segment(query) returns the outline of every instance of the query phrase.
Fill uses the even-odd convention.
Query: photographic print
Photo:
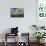
[[[12,8],[10,9],[11,15],[9,16],[14,17],[24,17],[24,8]]]

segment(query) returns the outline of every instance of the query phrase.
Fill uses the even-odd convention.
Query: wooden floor
[[[10,42],[10,44],[9,42],[7,46],[15,46],[15,41],[14,43]],[[32,42],[31,44],[30,42],[30,46],[37,46],[37,43]],[[4,46],[4,45],[3,41],[2,44],[0,41],[0,46]],[[40,45],[42,46],[46,46],[46,43],[42,44],[44,45]],[[22,45],[21,44],[21,46],[22,46]],[[24,44],[24,46],[25,46],[25,45]]]

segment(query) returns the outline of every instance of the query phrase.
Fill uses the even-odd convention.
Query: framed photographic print
[[[11,12],[10,15],[12,17],[24,17],[24,8],[11,8],[10,11]]]
[[[37,0],[36,3],[37,1],[36,6],[36,11],[37,9],[36,18],[36,23],[37,25],[41,25],[45,26],[46,24],[45,25],[46,21],[46,0]]]
[[[37,14],[40,18],[43,17],[43,18],[46,17],[46,0],[37,0]]]

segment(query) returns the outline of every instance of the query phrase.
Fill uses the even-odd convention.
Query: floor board
[[[10,44],[9,42],[7,46],[15,46],[16,45],[15,42],[10,42]],[[37,46],[37,43],[32,43],[34,42],[30,43],[30,46]],[[0,42],[0,46],[4,46],[4,43],[2,42]],[[46,46],[46,43],[43,43],[45,44],[40,46]],[[21,44],[21,46],[22,46],[22,45]]]

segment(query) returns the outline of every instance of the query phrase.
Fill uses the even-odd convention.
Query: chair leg
[[[5,40],[4,43],[5,41],[5,46],[7,46],[7,34],[5,34]]]
[[[4,45],[5,43],[5,46],[7,46],[7,42],[5,41]]]

